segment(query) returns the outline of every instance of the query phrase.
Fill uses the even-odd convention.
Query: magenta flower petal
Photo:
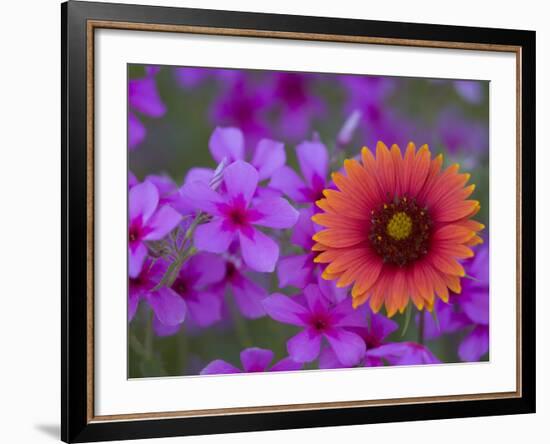
[[[218,293],[207,290],[201,290],[196,292],[193,298],[186,298],[186,302],[189,313],[193,320],[201,327],[207,327],[221,320],[222,316],[222,298]]]
[[[183,322],[187,311],[185,302],[176,292],[169,288],[164,287],[152,293],[149,293],[147,297],[148,301],[156,315],[162,323],[170,326],[179,324]]]
[[[219,282],[224,278],[226,269],[225,262],[220,256],[208,253],[200,253],[191,257],[188,261],[185,267],[186,272],[187,272],[195,278],[194,285],[196,287],[201,287]]]
[[[317,314],[328,313],[329,309],[329,305],[327,299],[323,295],[318,285],[314,284],[310,284],[305,287],[303,292],[307,305],[309,308],[310,312]],[[350,307],[351,309],[351,302]]]
[[[166,111],[166,107],[159,96],[154,77],[145,77],[143,78],[130,80],[128,83],[128,99],[130,107],[150,117],[162,117]]]
[[[365,305],[353,310],[352,304],[352,300],[348,297],[335,306],[332,311],[332,315],[335,320],[333,324],[336,327],[354,327],[365,328],[367,325],[366,318],[367,320],[367,306]]]
[[[223,219],[215,219],[215,220],[197,227],[194,236],[194,244],[197,249],[213,253],[221,253],[227,251],[234,237],[234,232],[223,228]]]
[[[134,317],[138,307],[140,299],[140,295],[132,292],[130,290],[128,300],[128,322],[130,322],[133,318]]]
[[[279,281],[279,286],[283,288],[290,285],[299,288],[303,288],[308,284],[313,282],[313,264],[311,256],[308,253],[303,255],[289,256],[279,260],[277,267],[277,273]]]
[[[273,173],[269,186],[285,194],[296,202],[303,202],[307,201],[307,197],[304,193],[306,186],[302,180],[294,170],[287,166],[283,166]]]
[[[141,242],[137,242],[129,248],[128,266],[129,270],[128,273],[131,278],[135,277],[139,275],[148,252],[147,247]]]
[[[231,127],[224,128],[220,127],[217,127],[212,134],[209,141],[209,148],[213,158],[219,164],[225,157],[228,162],[232,162],[244,159],[244,137],[240,129]]]
[[[301,363],[296,362],[290,358],[288,357],[279,361],[275,364],[273,366],[270,371],[291,371],[300,370],[303,368],[303,364]]]
[[[455,89],[460,96],[466,101],[473,104],[480,104],[483,99],[483,90],[482,85],[480,81],[462,80],[458,80],[453,82]]]
[[[242,351],[240,355],[242,365],[245,372],[262,372],[266,370],[268,366],[274,358],[274,354],[271,350],[258,348],[249,348]]]
[[[146,130],[144,125],[135,114],[130,111],[128,113],[128,147],[131,151],[133,149],[145,139],[146,134]]]
[[[267,293],[265,289],[250,280],[244,276],[241,275],[233,279],[231,287],[235,301],[240,311],[246,318],[255,319],[264,316],[266,312],[264,308],[263,301],[267,297]]]
[[[164,337],[171,336],[179,332],[181,328],[181,324],[172,325],[168,325],[164,324],[159,320],[157,316],[154,316],[153,321],[153,329],[156,335],[160,337]]]
[[[128,187],[131,188],[139,183],[139,181],[134,174],[130,171],[128,171]]]
[[[291,240],[292,243],[303,248],[303,250],[310,251],[314,243],[312,237],[316,232],[315,225],[311,219],[314,213],[311,208],[305,209],[299,209],[299,217],[297,222],[292,231]]]
[[[290,356],[294,361],[303,363],[304,362],[310,362],[314,360],[318,357],[320,351],[322,335],[310,328],[307,328],[290,339],[287,343],[287,349]]]
[[[195,167],[190,169],[187,173],[185,177],[184,183],[201,182],[208,184],[214,175],[214,170],[210,168]]]
[[[258,171],[251,165],[243,161],[238,160],[227,167],[224,171],[224,182],[229,196],[234,199],[242,196],[247,205],[249,203],[256,190],[258,179]]]
[[[144,224],[146,223],[156,209],[159,201],[159,196],[157,188],[151,183],[145,180],[143,183],[136,185],[129,190],[129,217],[130,223],[136,220]]]
[[[399,328],[399,324],[392,320],[382,315],[378,314],[371,313],[370,320],[370,331],[371,335],[381,341],[394,332]]]
[[[349,288],[338,288],[335,281],[331,281],[323,279],[321,273],[317,277],[316,281],[322,294],[327,300],[331,304],[336,305],[348,298],[349,294]],[[312,265],[312,272],[313,270],[313,258],[310,253],[310,261]],[[364,318],[363,320],[363,326],[364,324]]]
[[[325,332],[325,336],[338,359],[342,364],[349,367],[358,364],[360,360],[364,357],[366,349],[365,343],[361,337],[354,333],[341,329],[331,329]]]
[[[222,360],[215,360],[208,364],[200,373],[202,375],[226,374],[230,374],[241,373],[241,370],[226,362]]]
[[[155,212],[148,223],[149,232],[144,236],[143,240],[159,240],[166,236],[171,231],[180,223],[182,216],[175,210],[171,206],[165,205]]]
[[[275,293],[263,301],[263,306],[270,317],[279,322],[300,326],[307,326],[306,320],[308,313],[305,307],[299,304],[289,297],[281,294]]]
[[[458,353],[461,360],[467,362],[472,362],[479,361],[481,357],[487,353],[489,349],[489,327],[482,325],[477,325],[474,329],[463,341],[459,346]]]
[[[274,172],[285,164],[286,160],[286,154],[284,148],[284,143],[268,139],[262,139],[258,144],[255,151],[251,164],[257,168],[259,175],[259,181],[264,180],[272,176]]]
[[[327,347],[322,349],[319,356],[319,360],[318,365],[320,369],[333,369],[346,368],[338,359],[335,353],[331,347]]]
[[[296,224],[299,214],[285,199],[278,197],[274,197],[270,198],[262,199],[255,203],[254,209],[263,215],[259,219],[254,221],[254,224],[279,229],[290,228]]]
[[[218,205],[224,203],[224,199],[217,192],[213,191],[207,183],[200,181],[194,181],[190,182],[186,182],[181,188],[180,193],[183,199],[195,208],[206,212],[213,215],[220,215]]]
[[[433,355],[429,349],[423,345],[411,342],[402,342],[398,343],[388,343],[366,351],[367,358],[381,358],[386,360],[391,365],[410,365],[433,364],[440,363],[439,359]]]
[[[244,234],[240,230],[239,237],[243,259],[247,266],[256,271],[263,272],[270,272],[274,271],[277,260],[279,256],[279,248],[276,242],[263,233],[256,229],[252,229],[250,234]]]
[[[320,142],[316,142],[304,141],[296,147],[296,151],[300,168],[304,177],[308,184],[313,187],[320,178],[324,182],[328,172],[328,152],[324,144]]]

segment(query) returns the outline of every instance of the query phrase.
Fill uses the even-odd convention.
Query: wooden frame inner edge
[[[87,63],[87,145],[86,149],[87,167],[87,300],[87,423],[169,418],[184,418],[206,416],[222,416],[244,414],[284,412],[396,405],[484,400],[518,398],[522,397],[522,334],[522,294],[521,283],[522,271],[521,267],[522,247],[521,235],[522,223],[522,164],[522,100],[522,46],[508,45],[374,37],[259,30],[139,23],[99,20],[87,20],[86,32],[87,36],[86,53]],[[94,31],[98,28],[143,31],[189,33],[193,34],[272,38],[349,43],[406,46],[430,48],[456,49],[515,53],[516,59],[516,257],[516,392],[399,398],[393,399],[298,404],[246,407],[236,407],[215,409],[106,415],[96,416],[94,412],[94,216]]]

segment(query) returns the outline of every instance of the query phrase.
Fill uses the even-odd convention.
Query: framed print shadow
[[[69,1],[62,8],[62,441],[82,442],[527,413],[535,412],[535,32],[525,31]]]

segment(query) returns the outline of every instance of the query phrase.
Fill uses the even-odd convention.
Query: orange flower
[[[417,150],[410,142],[403,157],[398,145],[393,145],[390,150],[380,141],[376,148],[376,159],[367,147],[362,149],[362,164],[354,159],[344,161],[345,174],[337,172],[331,176],[337,188],[324,190],[324,198],[316,202],[322,211],[311,218],[318,224],[327,228],[314,235],[315,244],[312,249],[319,253],[314,261],[327,264],[322,278],[336,280],[339,287],[353,286],[351,292],[355,308],[370,300],[370,307],[377,313],[384,303],[388,314],[392,316],[398,311],[403,313],[411,298],[418,310],[425,308],[431,311],[434,304],[434,294],[447,303],[450,290],[456,293],[461,291],[460,279],[465,273],[459,260],[474,256],[470,247],[483,242],[477,233],[485,227],[471,218],[481,209],[478,201],[468,199],[476,185],[466,185],[470,178],[469,174],[459,173],[459,166],[455,164],[442,171],[443,156],[439,155],[432,160],[427,144]]]

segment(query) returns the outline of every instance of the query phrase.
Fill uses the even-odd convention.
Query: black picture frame
[[[535,107],[535,32],[527,31],[359,20],[162,7],[70,1],[61,5],[62,102],[62,176],[62,326],[61,439],[66,442],[83,442],[299,428],[514,414],[535,412]],[[508,398],[381,405],[349,408],[345,407],[314,410],[242,413],[227,415],[97,421],[90,415],[89,378],[91,371],[88,358],[90,337],[93,333],[93,321],[90,317],[87,295],[89,290],[90,233],[88,223],[90,215],[89,172],[90,164],[87,149],[91,136],[88,130],[87,81],[90,72],[87,67],[87,42],[90,20],[248,30],[391,39],[437,42],[457,42],[490,45],[509,45],[520,48],[521,107],[520,111],[521,171],[521,258],[521,297],[519,338],[521,395]]]

